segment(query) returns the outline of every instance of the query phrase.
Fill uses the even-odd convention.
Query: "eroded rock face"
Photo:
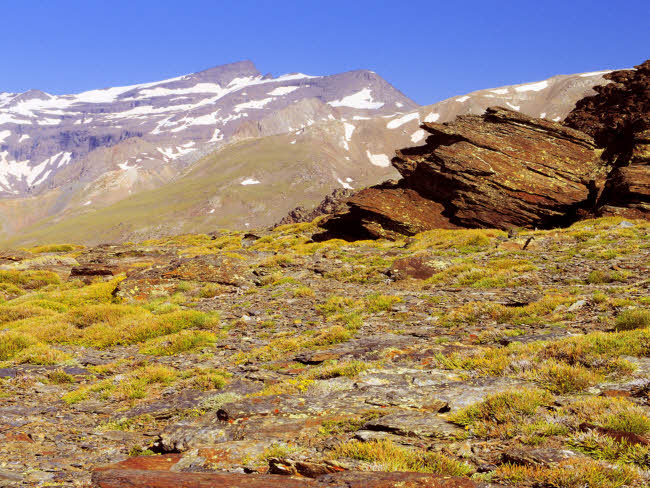
[[[502,108],[490,108],[481,116],[464,116],[449,124],[426,123],[424,127],[432,134],[424,148],[405,149],[398,152],[393,164],[404,177],[404,184],[426,197],[442,203],[451,222],[467,227],[486,227],[505,228],[513,226],[544,227],[561,222],[567,215],[588,204],[591,189],[599,175],[600,163],[594,152],[595,146],[591,137],[556,123],[530,117]]]
[[[593,136],[600,147],[604,148],[603,158],[612,163],[614,168],[608,177],[598,205],[600,215],[620,215],[630,218],[643,218],[650,215],[650,59],[631,70],[622,70],[607,74],[604,78],[613,81],[607,85],[596,87],[597,94],[580,100],[565,122],[569,126],[585,132]]]
[[[422,127],[430,134],[424,146],[400,150],[392,162],[403,177],[396,185],[385,184],[362,191],[349,201],[350,213],[329,220],[324,226],[332,235],[393,238],[400,234],[410,235],[437,228],[476,227],[548,227],[562,223],[583,208],[593,206],[597,181],[604,178],[602,165],[595,151],[596,147],[592,137],[557,123],[531,117],[503,108],[489,108],[482,116],[463,116],[448,124],[425,123]]]
[[[482,116],[466,115],[444,124],[426,122],[421,126],[428,134],[425,145],[399,150],[391,162],[403,177],[398,183],[386,183],[361,191],[348,201],[349,211],[324,221],[322,238],[338,237],[351,240],[369,238],[395,238],[437,228],[480,227],[507,229],[516,227],[547,228],[569,224],[582,218],[598,215],[620,215],[629,218],[644,218],[650,215],[650,59],[633,70],[623,70],[604,75],[612,83],[594,88],[598,94],[582,99],[562,124],[499,107],[488,108]]]
[[[273,228],[283,225],[307,222],[311,222],[316,218],[325,215],[329,215],[341,212],[346,210],[346,202],[354,194],[353,190],[345,188],[341,189],[335,189],[335,190],[325,197],[321,203],[311,210],[309,210],[302,206],[297,207],[289,212],[290,213],[277,223]]]
[[[608,148],[612,157],[629,159],[634,141],[634,134],[648,129],[650,121],[650,59],[630,70],[621,70],[606,74],[604,78],[613,82],[605,85],[593,87],[597,94],[593,96],[586,97],[576,103],[576,107],[567,117],[564,122],[568,126],[591,135],[600,147]]]

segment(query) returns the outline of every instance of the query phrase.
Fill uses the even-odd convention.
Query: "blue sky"
[[[632,66],[650,57],[650,0],[601,1],[565,0],[476,1],[364,0],[273,0],[155,0],[0,0],[0,91],[21,92],[33,87],[57,94],[163,79],[242,59],[251,59],[261,72],[276,75],[298,71],[310,74],[329,74],[363,68],[374,70],[414,100],[424,105],[477,89],[538,80],[554,75]]]

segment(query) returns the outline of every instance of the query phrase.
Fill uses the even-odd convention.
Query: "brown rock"
[[[430,256],[426,255],[418,255],[399,259],[394,262],[389,271],[389,274],[396,279],[411,278],[422,280],[426,280],[447,267],[445,263],[434,259]]]
[[[169,471],[173,466],[179,462],[181,458],[181,454],[164,454],[166,455],[154,456],[139,456],[131,457],[123,461],[117,463],[107,468],[98,468],[98,470],[109,469],[148,470],[146,471]]]
[[[141,470],[115,469],[95,470],[92,477],[93,487],[100,488],[211,488],[303,488],[312,486],[317,487],[324,486],[319,483],[305,478],[294,478],[286,476],[270,475],[250,475],[234,473],[185,473]]]
[[[243,488],[303,488],[307,487],[322,488],[393,488],[397,486],[401,488],[477,488],[476,484],[468,478],[448,477],[432,474],[396,472],[342,472],[325,475],[315,480],[309,478],[275,475],[250,475],[234,473],[187,473],[139,470],[106,469],[93,471],[92,481],[95,488]]]
[[[605,171],[595,150],[596,146],[590,136],[556,123],[541,119],[536,119],[499,107],[488,109],[483,116],[470,115],[458,117],[455,122],[443,124],[426,123],[422,127],[431,133],[424,146],[398,151],[392,165],[404,176],[397,184],[387,183],[362,191],[349,200],[350,212],[330,218],[321,225],[326,231],[321,238],[340,237],[348,239],[373,238],[394,238],[436,228],[485,227],[505,229],[515,227],[550,227],[572,221],[581,209],[594,207],[598,182],[604,181]]]
[[[247,277],[248,267],[242,260],[232,257],[221,255],[206,255],[182,260],[178,265],[162,273],[163,278],[169,278],[192,281],[211,282],[225,285],[238,286],[242,286],[247,283]]]
[[[650,164],[632,165],[615,169],[610,175],[601,198],[602,207],[599,212],[603,215],[619,215],[628,218],[643,218],[650,214]]]
[[[348,471],[327,475],[319,478],[319,481],[330,488],[338,487],[353,488],[393,488],[397,487],[404,488],[476,488],[477,486],[474,482],[467,478],[453,477],[448,477],[432,474],[416,473],[394,472],[363,472]]]
[[[70,277],[87,276],[113,276],[114,274],[112,270],[102,266],[76,266],[71,269]]]
[[[600,215],[619,215],[628,218],[646,218],[650,213],[650,59],[632,70],[616,71],[603,76],[612,83],[594,88],[598,94],[580,100],[564,122],[569,126],[581,130],[593,136],[600,147],[604,148],[603,158],[612,163],[615,167],[608,177],[605,187],[598,201]]]
[[[631,70],[623,70],[605,74],[604,78],[612,82],[606,85],[593,87],[597,94],[578,101],[575,108],[564,121],[566,125],[591,135],[600,147],[607,148],[605,157],[610,160],[623,160],[619,163],[625,163],[629,162],[635,141],[634,134],[649,129],[648,123],[650,119],[650,59]]]
[[[567,215],[588,204],[595,181],[599,175],[600,163],[594,152],[595,147],[592,138],[579,132],[542,119],[536,119],[502,108],[489,108],[483,116],[464,116],[449,124],[425,124],[425,128],[432,133],[424,147],[400,150],[392,163],[404,177],[404,184],[420,193],[443,204],[451,222],[467,227],[491,227],[504,229],[514,227],[548,227],[566,220]]]
[[[384,238],[395,239],[402,235],[414,235],[420,232],[437,228],[457,228],[443,213],[444,209],[443,205],[422,196],[416,191],[390,183],[386,183],[381,185],[363,190],[357,194],[348,201],[349,212],[335,216],[325,221],[322,227],[326,230],[325,234],[314,236],[314,240],[324,240],[334,237],[348,240]]]

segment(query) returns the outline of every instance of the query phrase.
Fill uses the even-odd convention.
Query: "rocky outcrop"
[[[507,229],[516,227],[547,228],[569,224],[581,218],[598,215],[622,215],[629,218],[645,218],[650,211],[650,60],[635,69],[613,72],[604,76],[613,83],[596,87],[597,94],[581,100],[564,124],[532,117],[501,107],[489,107],[482,116],[466,115],[444,124],[426,122],[421,126],[428,134],[425,145],[398,150],[391,163],[403,177],[398,183],[389,182],[361,191],[348,201],[349,210],[321,223],[324,231],[317,239],[340,237],[345,239],[392,238],[438,228],[479,227]]]
[[[597,182],[605,177],[593,140],[590,136],[557,123],[531,117],[503,108],[488,108],[482,116],[463,116],[448,124],[426,123],[421,127],[430,134],[424,146],[400,150],[392,163],[404,178],[396,184],[385,184],[362,191],[349,201],[350,212],[329,220],[323,225],[330,235],[345,237],[394,237],[399,234],[412,235],[422,231],[437,228],[472,227],[548,227],[566,222],[581,210],[594,205]]]
[[[309,222],[313,221],[316,218],[325,215],[329,215],[341,212],[346,210],[346,203],[349,198],[354,195],[354,191],[349,189],[342,189],[338,188],[324,198],[322,202],[315,207],[311,211],[302,206],[297,207],[289,212],[290,213],[271,228],[273,229],[282,225]]]
[[[610,156],[618,159],[623,158],[625,163],[629,161],[635,142],[635,134],[650,129],[650,59],[631,70],[622,70],[605,74],[604,78],[613,82],[605,85],[593,87],[597,94],[593,96],[586,97],[576,103],[576,107],[567,117],[564,123],[568,126],[591,135],[599,146],[608,149]]]
[[[631,70],[623,70],[610,73],[603,77],[613,82],[603,86],[594,87],[598,94],[578,101],[575,109],[569,114],[565,122],[569,126],[580,130],[593,136],[597,144],[604,149],[603,159],[611,163],[614,167],[608,178],[599,201],[599,213],[603,215],[621,215],[631,218],[642,218],[650,214],[650,59]]]

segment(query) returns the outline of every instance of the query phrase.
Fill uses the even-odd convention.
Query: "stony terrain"
[[[394,240],[312,242],[317,223],[290,225],[256,233],[226,232],[93,247],[51,245],[0,251],[0,486],[228,486],[453,487],[491,486],[597,488],[646,486],[650,481],[650,362],[650,224],[646,221],[610,217],[580,222],[568,228],[542,231],[436,230]]]

